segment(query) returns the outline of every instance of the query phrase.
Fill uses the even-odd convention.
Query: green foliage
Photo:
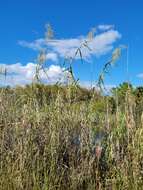
[[[125,82],[121,84],[117,87],[112,89],[112,93],[114,97],[118,97],[119,105],[121,102],[125,102],[125,99],[127,95],[127,93],[133,94],[134,90],[133,86],[129,83]]]

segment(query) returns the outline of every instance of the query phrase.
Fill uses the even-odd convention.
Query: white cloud
[[[63,58],[69,56],[69,57],[74,56],[76,51],[86,39],[88,38],[84,36],[80,36],[80,37],[68,39],[60,39],[50,40],[40,39],[33,41],[35,42],[30,42],[20,41],[19,44],[25,47],[31,48],[34,50],[40,50],[43,48],[47,49],[48,52],[50,52],[55,55],[56,53],[57,57],[59,57]],[[110,51],[113,47],[113,44],[121,37],[120,33],[116,30],[114,30],[112,25],[101,25],[97,27],[103,32],[96,34],[94,38],[88,44],[88,45],[92,51],[89,51],[86,47],[82,48],[82,55],[84,59],[89,59],[93,56],[97,56],[97,57],[105,54]],[[78,59],[81,57],[79,56],[75,57]],[[103,31],[103,29],[105,30],[107,31]]]
[[[141,73],[137,75],[137,77],[143,79],[143,73]]]
[[[72,57],[74,56],[77,50],[85,40],[89,40],[87,37],[83,35],[75,38],[64,39],[60,39],[46,40],[42,38],[36,40],[32,42],[20,41],[19,42],[20,45],[26,47],[30,48],[37,51],[44,50],[42,49],[46,50],[46,60],[49,61],[56,63],[58,62],[59,58]],[[91,51],[90,51],[85,47],[82,48],[82,53],[83,59],[88,60],[89,60],[94,56],[98,57],[107,53],[114,48],[113,47],[113,46],[116,41],[121,37],[120,33],[116,30],[115,31],[112,25],[99,25],[97,28],[100,33],[96,33],[92,40],[88,42],[88,46],[90,47]],[[6,68],[8,72],[8,74],[4,83],[6,85],[19,85],[31,83],[32,79],[33,80],[36,68],[36,64],[32,63],[28,63],[25,65],[20,64],[22,63],[17,63],[9,65],[5,64],[1,64],[1,66]],[[46,81],[50,83],[54,83],[58,81],[59,79],[63,80],[67,77],[67,73],[65,71],[64,73],[64,68],[59,67],[61,66],[51,64],[53,65],[50,66],[45,68],[47,75],[42,71],[40,71],[40,74],[41,78],[44,82]],[[76,59],[80,59],[80,56],[77,56]]]
[[[47,53],[46,58],[48,60],[52,60],[50,61],[57,62],[58,61],[58,57],[56,53]]]
[[[6,79],[5,76],[1,77],[0,81],[0,85],[3,86],[9,85],[11,86],[20,85],[24,85],[29,84],[33,81],[35,74],[36,68],[36,64],[32,63],[28,63],[25,65],[20,64],[22,63],[18,63],[14,64],[9,64],[11,65],[4,64],[0,64],[0,68],[5,68],[7,72]],[[63,68],[58,65],[50,65],[50,66],[45,68],[46,74],[45,73],[42,69],[40,72],[40,79],[45,83],[49,84],[53,84],[57,82],[61,82],[66,83],[69,78],[68,72]],[[83,87],[89,89],[91,88],[91,83],[90,81],[81,81],[79,84]],[[105,85],[106,91],[107,92],[105,93],[110,92],[111,88],[116,87],[113,85]],[[92,84],[92,87],[95,87],[97,91],[98,90],[99,90],[95,84]]]
[[[30,43],[25,41],[21,41],[17,42],[20,43],[18,44],[24,47],[26,47],[30,48],[34,50],[41,50],[41,45],[40,45],[43,40],[44,39],[39,39],[35,41]]]
[[[104,31],[109,30],[114,28],[114,25],[99,25],[98,28],[99,30]]]
[[[13,85],[11,86],[18,85],[23,85],[28,84],[32,82],[34,78],[36,69],[36,64],[32,63],[28,63],[25,65],[20,64],[22,63],[18,63],[9,65],[5,64],[0,64],[1,69],[2,68],[5,68],[7,72],[6,79],[3,79],[6,77],[1,78],[0,84],[3,85]],[[46,82],[51,84],[55,83],[60,80],[63,81],[66,79],[67,74],[64,68],[59,67],[61,66],[56,65],[52,65],[50,66],[45,68],[46,74],[45,73],[42,69],[40,72],[40,77],[43,82]]]

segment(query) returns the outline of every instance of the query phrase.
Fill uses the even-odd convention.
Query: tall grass
[[[42,189],[46,190],[53,189],[142,189],[143,181],[143,122],[136,126],[135,113],[134,97],[127,93],[123,106],[116,105],[114,112],[110,101],[110,97],[105,97],[98,94],[90,95],[94,92],[86,92],[90,94],[84,100],[76,99],[79,95],[80,90],[74,89],[75,96],[72,97],[72,101],[68,101],[69,96],[63,95],[63,90],[57,87],[55,95],[53,86],[50,91],[54,94],[48,101],[44,92],[40,94],[38,85],[34,85],[26,88],[6,89],[1,90],[0,99],[0,150],[0,190],[15,189],[38,190]],[[65,86],[65,94],[69,93]]]

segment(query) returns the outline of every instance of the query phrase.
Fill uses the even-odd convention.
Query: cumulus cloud
[[[36,64],[32,63],[28,63],[25,65],[20,64],[22,63],[17,63],[15,64],[9,64],[11,65],[4,64],[0,64],[1,68],[5,68],[7,73],[6,78],[2,80],[1,81],[1,85],[21,85],[30,84],[33,80],[35,75],[36,69]],[[50,66],[45,68],[45,72],[42,70],[40,70],[39,74],[42,81],[45,82],[46,80],[46,82],[51,84],[55,83],[60,80],[64,81],[66,78],[67,73],[66,73],[65,69],[57,65],[52,65]]]
[[[76,38],[66,39],[54,39],[52,40],[38,39],[32,42],[20,41],[19,44],[25,47],[32,48],[30,49],[36,50],[40,50],[43,48],[48,50],[48,52],[52,52],[55,56],[56,53],[57,57],[61,57],[61,58],[74,56],[76,51],[81,45],[84,42],[88,40],[88,38],[84,36],[80,36]],[[97,56],[97,57],[105,54],[110,51],[113,47],[113,45],[121,36],[121,34],[116,30],[114,30],[112,25],[101,25],[97,28],[103,31],[99,33],[94,36],[92,40],[88,42],[88,46],[90,47],[91,51],[85,47],[82,48],[82,55],[84,59],[89,59],[93,56]],[[81,57],[79,56],[75,57],[78,59]]]
[[[21,46],[29,48],[35,50],[35,51],[46,50],[46,61],[53,62],[51,66],[45,68],[46,74],[41,69],[40,73],[41,79],[50,83],[54,83],[58,81],[60,79],[65,80],[68,74],[65,71],[65,69],[57,65],[53,64],[58,62],[61,58],[69,57],[73,57],[78,48],[86,41],[88,41],[89,50],[87,47],[83,46],[81,50],[83,59],[87,60],[91,60],[93,56],[97,57],[105,54],[112,50],[115,42],[120,38],[121,38],[121,34],[116,30],[114,29],[113,25],[99,25],[96,29],[96,34],[97,35],[93,36],[92,40],[89,40],[87,36],[82,35],[74,38],[62,39],[54,39],[48,40],[41,38],[36,40],[32,42],[22,41],[18,41]],[[31,83],[32,79],[33,80],[36,69],[36,65],[33,63],[28,63],[25,65],[20,64],[22,63],[18,63],[14,64],[10,64],[10,65],[5,64],[1,64],[1,67],[5,67],[8,73],[5,81],[3,80],[5,85],[19,85]],[[76,58],[76,60],[80,58],[79,54]]]

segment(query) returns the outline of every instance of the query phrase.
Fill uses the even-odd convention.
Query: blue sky
[[[93,53],[92,55],[86,52],[84,63],[82,63],[77,59],[73,66],[75,74],[80,80],[85,85],[90,83],[92,74],[92,80],[96,80],[105,62],[110,59],[113,48],[118,47],[119,44],[129,45],[129,77],[131,82],[135,85],[142,85],[143,81],[143,68],[142,64],[143,56],[143,8],[143,0],[61,0],[1,0],[0,5],[0,63],[2,67],[6,67],[10,74],[6,81],[1,80],[1,84],[5,83],[8,84],[12,83],[19,84],[30,82],[33,72],[35,68],[34,61],[38,53],[38,49],[32,47],[38,44],[41,48],[45,42],[42,42],[45,30],[45,24],[50,22],[55,32],[55,39],[58,40],[58,44],[47,45],[49,54],[47,56],[47,71],[51,81],[55,81],[64,69],[57,65],[62,62],[64,55],[67,50],[72,52],[86,37],[89,30],[93,27],[95,27],[97,31],[95,34],[95,41],[91,45],[93,49]],[[111,69],[110,73],[106,78],[106,84],[110,86],[115,85],[127,80],[126,63],[126,51],[124,50],[120,59],[115,66]]]

